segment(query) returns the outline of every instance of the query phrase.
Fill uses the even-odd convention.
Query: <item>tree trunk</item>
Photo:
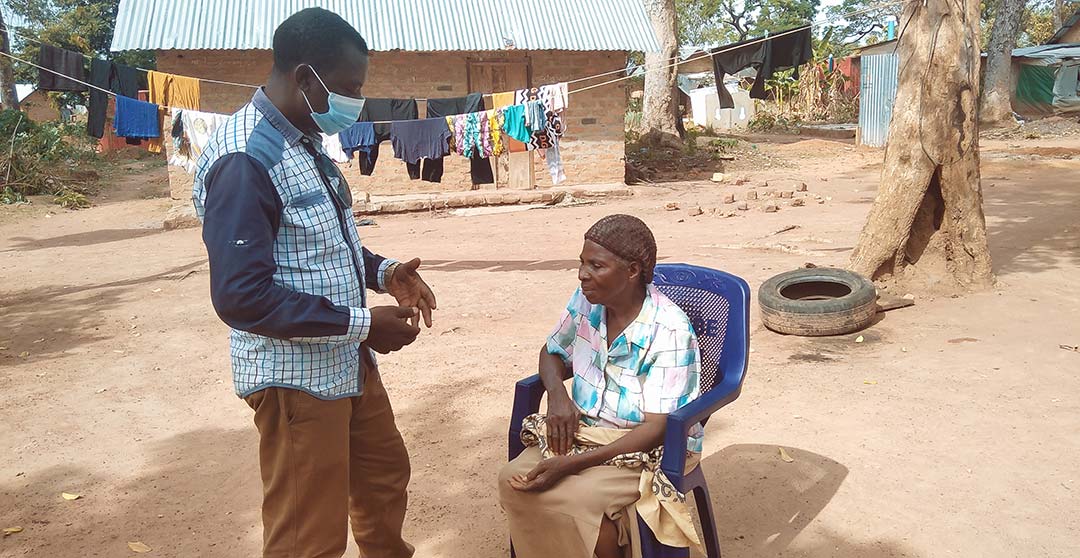
[[[645,80],[642,125],[643,135],[678,137],[676,125],[677,98],[674,94],[676,85],[677,67],[672,65],[678,56],[677,27],[674,0],[648,0],[647,6],[655,33],[661,48],[658,53],[645,53]]]
[[[1064,0],[1055,0],[1052,18],[1053,16],[1053,27],[1055,32],[1061,28],[1064,24],[1065,15],[1064,10],[1065,12]]]
[[[1003,0],[995,17],[987,50],[987,64],[984,76],[980,119],[981,123],[988,126],[1015,125],[1015,120],[1012,116],[1011,95],[1011,69],[1012,59],[1011,52],[1015,47],[1026,0]]]
[[[5,109],[19,110],[19,106],[18,99],[15,87],[15,82],[11,59],[5,56],[0,56],[0,105]],[[6,54],[10,54],[10,43],[8,29],[2,14],[0,12],[0,52]]]
[[[899,46],[900,72],[880,188],[849,264],[853,270],[876,280],[889,280],[902,284],[916,283],[931,290],[951,292],[989,286],[993,282],[982,203],[979,162],[977,109],[980,54],[978,39],[979,6],[977,0],[929,1],[925,6],[920,2],[908,3],[902,19]]]

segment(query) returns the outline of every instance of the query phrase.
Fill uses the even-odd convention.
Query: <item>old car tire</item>
[[[760,288],[758,298],[764,324],[768,329],[785,334],[805,336],[824,336],[845,334],[863,329],[871,323],[877,312],[877,290],[871,281],[850,271],[833,268],[813,268],[792,271],[780,274],[769,279]]]

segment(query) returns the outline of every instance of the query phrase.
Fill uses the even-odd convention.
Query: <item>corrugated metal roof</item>
[[[304,8],[318,6],[338,13],[364,36],[373,51],[448,51],[503,50],[510,44],[516,49],[539,50],[622,50],[655,51],[659,48],[642,0],[186,0],[171,2],[156,0],[121,0],[112,45],[112,51],[140,49],[271,49],[274,29],[288,16]]]

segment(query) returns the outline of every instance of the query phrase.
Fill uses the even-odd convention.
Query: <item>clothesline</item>
[[[802,31],[806,27],[814,28],[854,16],[888,7],[910,3],[921,0],[892,0],[859,10],[855,10],[841,14],[834,15],[816,22],[811,21],[806,25],[775,34],[748,41],[731,47],[715,49],[700,55],[691,57],[680,61],[677,55],[665,66],[645,70],[645,73],[662,70],[725,53],[736,49],[771,40],[790,34]],[[631,74],[600,83],[568,91],[573,94],[616,83],[635,77]],[[4,53],[0,53],[19,61],[43,69],[81,84],[115,95],[111,92],[51,70]],[[567,81],[566,84],[575,84],[610,75],[626,72],[626,67],[620,69]],[[204,78],[192,78],[202,81],[224,85],[257,89],[261,86]],[[46,44],[23,33],[23,38],[40,45]],[[92,59],[96,57],[79,52],[82,56]],[[136,67],[139,71],[150,72],[146,68]],[[0,29],[11,31],[7,27],[0,25]],[[417,97],[416,101],[428,101]],[[492,97],[490,93],[484,97]]]

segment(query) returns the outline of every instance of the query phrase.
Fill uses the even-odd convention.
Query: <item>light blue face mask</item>
[[[311,68],[314,74],[328,94],[328,110],[324,113],[319,113],[315,111],[303,90],[301,92],[311,111],[311,118],[326,135],[334,135],[347,129],[357,122],[365,103],[365,98],[355,98],[337,94],[330,91],[315,70]]]

